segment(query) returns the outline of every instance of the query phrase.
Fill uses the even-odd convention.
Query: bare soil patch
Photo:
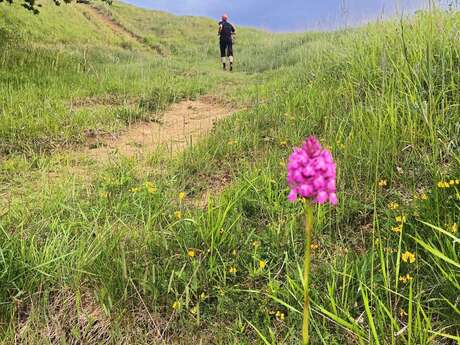
[[[187,100],[173,105],[163,115],[162,122],[146,122],[133,124],[118,135],[110,135],[93,132],[89,134],[84,154],[88,157],[99,162],[107,161],[113,155],[120,155],[131,158],[135,157],[139,158],[161,147],[173,153],[192,145],[209,132],[217,121],[232,114],[233,110],[215,101],[209,97],[204,97],[197,100]]]

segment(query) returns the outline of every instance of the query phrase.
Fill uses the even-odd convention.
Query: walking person
[[[226,70],[227,68],[227,59],[229,63],[229,67],[230,71],[233,71],[233,37],[236,33],[235,27],[228,22],[228,15],[224,14],[220,23],[219,24],[219,29],[218,34],[220,37],[220,45],[221,57],[223,65],[223,69]]]

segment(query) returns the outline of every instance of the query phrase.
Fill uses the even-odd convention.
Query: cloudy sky
[[[275,31],[297,31],[309,29],[331,29],[348,25],[354,25],[379,18],[386,17],[400,13],[410,13],[419,8],[426,7],[428,0],[228,0],[224,1],[220,0],[123,0],[138,6],[154,9],[158,9],[183,15],[197,15],[218,18],[224,13],[228,13],[235,24],[240,25],[257,27]]]

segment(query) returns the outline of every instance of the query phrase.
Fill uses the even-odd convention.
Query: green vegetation
[[[276,35],[254,30],[238,31],[236,74],[220,72],[214,24],[207,19],[180,18],[116,3],[90,10],[82,5],[44,6],[39,16],[0,3],[0,165],[0,334],[3,343],[163,344],[299,344],[302,319],[302,266],[304,249],[302,206],[287,202],[286,161],[289,154],[307,136],[314,133],[332,150],[338,166],[339,206],[316,209],[312,272],[312,344],[459,344],[460,331],[460,262],[459,258],[460,190],[460,48],[457,41],[460,19],[456,13],[421,13],[402,22],[388,22],[340,32]],[[171,103],[209,93],[229,99],[238,112],[218,124],[209,136],[173,158],[160,149],[143,161],[116,156],[106,164],[76,154],[88,128],[119,132],[126,124],[156,117]]]

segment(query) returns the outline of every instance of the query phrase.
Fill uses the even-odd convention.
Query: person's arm
[[[232,25],[232,34],[235,35],[236,34],[236,30],[234,25]]]
[[[219,22],[218,36],[219,35],[220,37],[223,27],[222,22]]]

